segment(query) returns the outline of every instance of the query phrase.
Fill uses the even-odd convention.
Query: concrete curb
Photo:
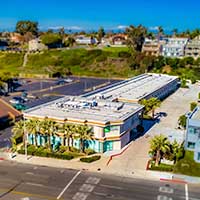
[[[131,141],[126,147],[125,145],[125,148],[119,153],[114,154],[110,156],[110,158],[107,163],[106,166],[108,166],[109,165],[113,158],[121,155],[127,150],[132,143]]]

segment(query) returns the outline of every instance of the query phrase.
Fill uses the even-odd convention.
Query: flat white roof
[[[84,97],[67,96],[57,100],[26,110],[24,113],[25,118],[30,117],[44,118],[45,117],[51,118],[59,120],[77,120],[81,122],[87,121],[95,123],[103,123],[103,124],[126,120],[128,118],[142,109],[144,107],[138,104],[133,104],[118,102],[114,102],[102,100],[91,100]]]
[[[135,77],[123,82],[123,83],[105,90],[101,92],[89,96],[89,98],[93,99],[94,98],[100,98],[112,100],[118,99],[122,99],[132,102],[130,101],[135,101],[137,102],[151,94],[157,90],[163,87],[169,83],[177,79],[177,78],[178,77],[161,74],[153,74],[147,73],[149,74],[145,74]]]

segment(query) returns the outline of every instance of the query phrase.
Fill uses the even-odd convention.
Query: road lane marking
[[[185,199],[188,200],[189,200],[188,185],[189,184],[185,184]]]
[[[81,193],[82,192],[78,192],[73,196],[72,200],[86,200],[89,194]]]
[[[64,193],[70,186],[76,178],[80,175],[81,171],[78,171],[71,180],[65,187],[57,197],[57,199],[60,199],[61,197]]]
[[[34,173],[30,172],[26,172],[27,175],[34,175]]]
[[[157,195],[157,200],[174,200],[170,197],[164,196],[163,195],[159,195],[158,197]]]
[[[83,184],[80,188],[79,190],[83,192],[92,192],[95,186],[88,184]]]
[[[42,184],[36,183],[26,182],[27,186],[28,185],[36,186],[43,187],[45,186]]]
[[[172,188],[166,187],[160,187],[159,190],[160,192],[172,194],[174,191]]]
[[[113,189],[122,190],[122,188],[117,186],[114,186],[102,184],[100,186]]]
[[[89,177],[86,181],[86,183],[91,184],[95,184],[96,185],[100,182],[100,178],[93,177]]]

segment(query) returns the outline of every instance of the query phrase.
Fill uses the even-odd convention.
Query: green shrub
[[[23,142],[23,134],[18,134],[13,137],[12,138],[13,142],[17,145]]]
[[[174,168],[174,166],[172,165],[160,164],[159,166],[155,166],[155,164],[152,164],[151,168],[149,169],[152,170],[157,171],[161,171],[172,172]]]
[[[90,148],[86,149],[85,148],[85,152],[87,155],[91,155],[97,153],[92,149],[88,149]]]
[[[118,54],[119,57],[124,58],[129,58],[131,56],[129,52],[125,51],[120,51]]]
[[[100,156],[93,156],[91,157],[86,157],[80,158],[80,161],[83,162],[90,163],[98,160],[102,157]]]

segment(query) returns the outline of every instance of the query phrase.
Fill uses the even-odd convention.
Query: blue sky
[[[100,1],[92,0],[12,0],[8,1],[1,1],[0,20],[0,29],[8,29],[13,28],[18,20],[31,20],[38,21],[40,26],[42,29],[53,28],[61,26],[71,29],[95,29],[100,26],[102,26],[107,29],[114,29],[123,27],[131,24],[135,25],[142,24],[153,29],[157,26],[161,25],[168,31],[174,28],[181,30],[200,28],[200,0],[192,0],[188,1],[184,0],[136,0],[98,0]]]

